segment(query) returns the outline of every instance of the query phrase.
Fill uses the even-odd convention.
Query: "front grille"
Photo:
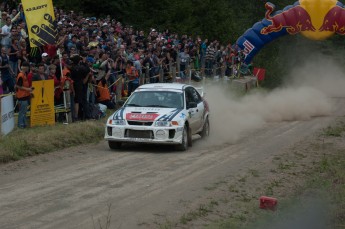
[[[132,121],[127,121],[129,125],[144,126],[152,126],[153,122],[146,122]]]
[[[127,129],[125,133],[125,137],[132,138],[142,138],[153,139],[154,137],[153,131],[151,130],[135,130]]]

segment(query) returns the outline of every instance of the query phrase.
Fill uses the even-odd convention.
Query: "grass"
[[[342,133],[345,132],[345,122],[340,122],[335,126],[330,126],[324,129],[324,133],[323,134],[324,136],[341,137]]]
[[[26,157],[50,152],[78,145],[98,142],[104,137],[104,127],[105,119],[94,121],[88,121],[76,123],[73,123],[66,125],[58,123],[54,126],[35,127],[23,129],[16,129],[10,134],[5,136],[0,139],[0,163],[4,163],[21,159]]]

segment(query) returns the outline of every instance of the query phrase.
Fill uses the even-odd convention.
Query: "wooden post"
[[[189,62],[187,62],[186,65],[187,65],[186,68],[186,75],[188,84],[192,83],[191,82],[191,66]]]
[[[223,62],[221,68],[221,78],[224,78],[226,69],[226,62]]]
[[[176,82],[176,63],[170,63],[171,65],[171,70],[172,78],[172,82]]]
[[[169,79],[171,75],[173,81],[171,82],[174,82],[173,71],[173,65],[171,60],[169,60]]]
[[[212,72],[213,74],[212,73],[214,80],[215,78],[215,77],[217,74],[217,63],[214,63],[212,71],[214,72]]]
[[[178,55],[176,61],[177,76],[180,77],[180,59]]]
[[[118,76],[122,78],[119,78],[116,84],[116,104],[118,104],[118,100],[119,102],[122,98],[122,91],[123,83],[123,79],[122,75],[120,75]]]
[[[149,67],[149,63],[146,64],[145,75],[145,83],[149,83],[150,81]]]
[[[141,72],[139,72],[139,84],[141,85],[145,84],[145,74],[144,74]]]
[[[163,83],[164,75],[164,73],[163,68],[161,63],[159,73],[159,83]]]

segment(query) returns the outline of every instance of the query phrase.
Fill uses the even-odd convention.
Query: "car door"
[[[185,89],[186,95],[186,105],[188,113],[189,119],[189,123],[192,130],[192,134],[194,134],[202,127],[203,121],[204,105],[201,97],[197,90],[192,87],[189,87]],[[191,102],[196,104],[196,107],[192,108],[193,107],[190,107]]]

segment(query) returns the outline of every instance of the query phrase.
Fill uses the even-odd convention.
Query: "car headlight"
[[[124,120],[117,120],[109,119],[108,124],[115,125],[126,125],[126,121]]]
[[[171,122],[169,121],[156,121],[155,124],[155,126],[160,127],[170,127],[171,126]]]

